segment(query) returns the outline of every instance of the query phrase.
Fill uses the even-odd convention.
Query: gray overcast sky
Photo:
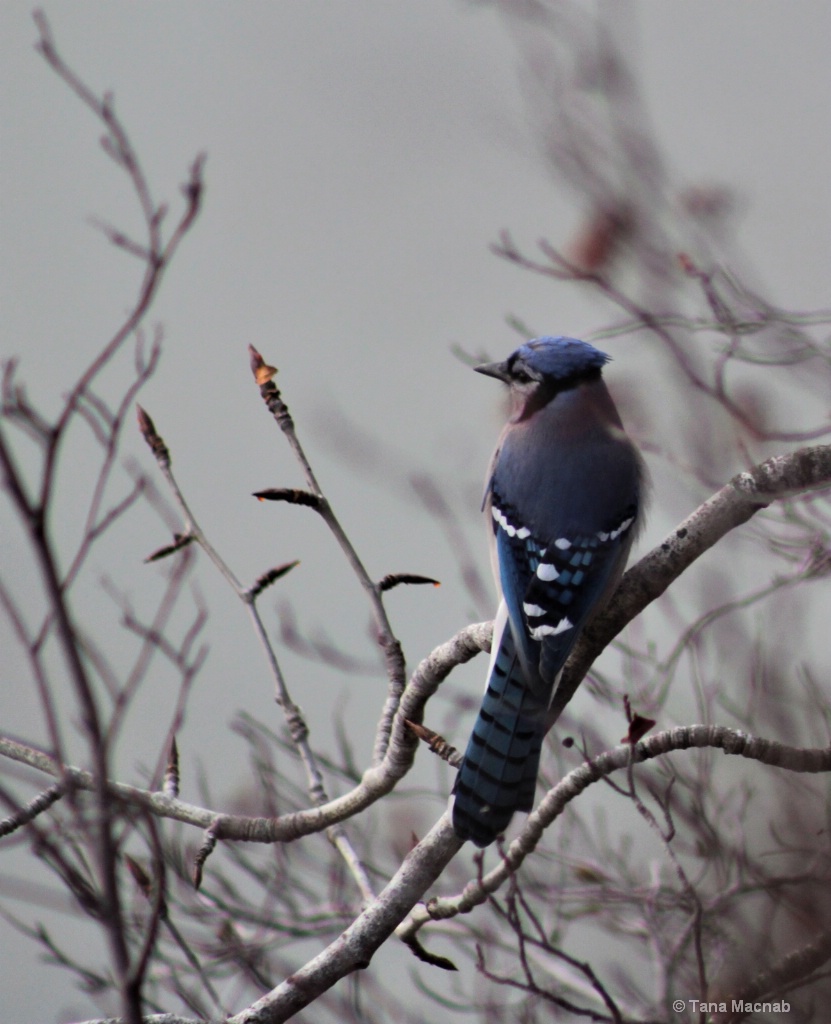
[[[291,526],[248,496],[258,487],[301,482],[252,389],[245,348],[252,341],[280,370],[280,381],[337,508],[377,575],[397,568],[442,576],[449,549],[431,522],[407,514],[403,501],[343,466],[325,431],[333,410],[346,413],[357,429],[377,434],[413,468],[435,465],[468,517],[468,537],[487,571],[476,515],[477,492],[497,427],[497,397],[450,355],[451,344],[501,355],[516,343],[504,317],[514,313],[541,332],[582,334],[608,323],[609,313],[575,288],[551,286],[496,259],[487,249],[505,227],[530,248],[541,235],[559,242],[571,234],[580,212],[549,176],[520,85],[521,53],[496,6],[448,1],[323,3],[180,1],[174,4],[47,0],[44,6],[62,54],[95,90],[111,90],[157,195],[175,202],[193,156],[207,151],[205,211],[182,249],[151,318],[165,325],[165,361],[142,398],[171,447],[191,505],[243,579],[291,557],[304,560],[285,588],[307,627],[336,620],[338,639],[364,630],[365,612],[341,597],[355,588],[314,523],[289,512]],[[663,154],[679,184],[724,183],[739,195],[742,267],[779,305],[803,310],[828,304],[831,227],[831,8],[824,0],[615,3],[615,24],[625,41]],[[0,6],[0,99],[2,103],[0,352],[18,355],[33,397],[51,402],[100,347],[135,294],[138,268],[90,227],[90,215],[137,231],[133,200],[120,173],[98,147],[99,127],[32,49],[36,36],[29,3],[6,0]],[[184,756],[196,757],[205,731],[224,733],[236,708],[272,714],[256,651],[239,652],[242,613],[203,566],[199,579],[216,623],[205,686],[193,699]],[[397,594],[393,607],[412,662],[476,614],[457,579],[435,594]],[[28,957],[31,968],[4,981],[4,1002],[17,1019],[55,1019],[57,1007],[85,1005],[61,987],[61,974]],[[130,579],[143,556],[166,539],[148,518],[146,534],[130,535],[92,573]],[[318,735],[327,735],[331,690],[319,701],[302,663],[297,669]],[[627,341],[610,342],[615,374],[626,376]],[[17,542],[9,532],[0,543],[3,568],[16,566]],[[141,441],[130,433],[125,448],[148,468]],[[13,732],[38,731],[39,715],[14,721]],[[77,486],[86,487],[79,453]]]

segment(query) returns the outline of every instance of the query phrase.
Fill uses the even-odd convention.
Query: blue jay
[[[641,458],[624,432],[618,413],[600,374],[609,357],[586,342],[566,337],[542,337],[523,344],[504,361],[477,366],[477,371],[507,383],[512,407],[489,467],[483,507],[490,525],[492,565],[501,600],[495,623],[486,693],[454,785],[453,823],[456,834],[484,848],[505,830],[516,810],[531,811],[545,727],[557,717],[572,694],[557,694],[562,668],[581,631],[609,598],[620,578],[640,519],[644,474]]]

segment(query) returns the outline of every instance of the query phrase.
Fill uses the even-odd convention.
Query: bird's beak
[[[474,367],[475,371],[485,375],[490,376],[508,383],[510,379],[506,363],[505,361],[482,364]]]

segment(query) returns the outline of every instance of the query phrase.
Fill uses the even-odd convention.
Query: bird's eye
[[[522,384],[530,383],[532,379],[524,370],[518,368],[514,368],[512,375],[515,382]]]

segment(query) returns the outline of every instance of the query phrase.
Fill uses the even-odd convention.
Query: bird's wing
[[[550,700],[557,677],[580,632],[592,615],[604,602],[619,576],[629,548],[636,511],[634,506],[626,507],[606,529],[583,533],[563,531],[560,535],[540,537],[502,497],[493,482],[490,503],[500,583],[512,631],[528,684],[541,697]]]

